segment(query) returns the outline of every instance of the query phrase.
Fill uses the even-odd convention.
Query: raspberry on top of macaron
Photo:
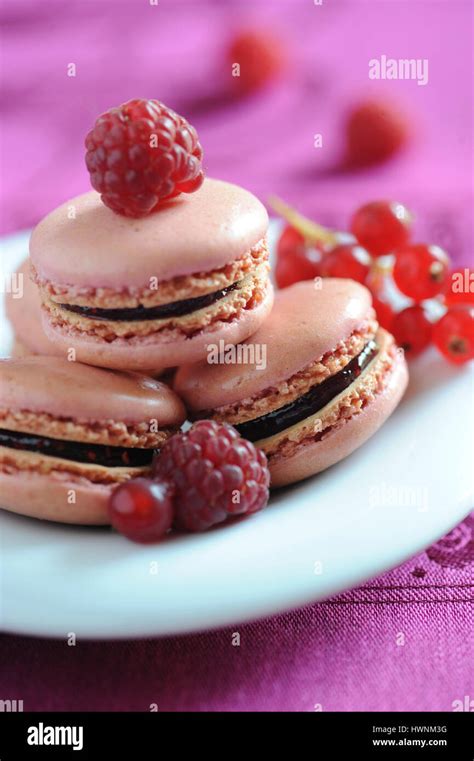
[[[202,158],[203,152],[195,129],[187,120],[156,99],[133,99],[117,108],[113,108],[99,116],[86,138],[86,165],[90,175],[92,186],[100,193],[103,203],[118,213],[134,217],[144,216],[157,208],[160,203],[181,193],[195,192],[203,182]]]
[[[279,486],[303,479],[328,467],[349,454],[373,434],[397,406],[407,384],[406,362],[390,334],[378,326],[369,291],[363,286],[351,280],[325,278],[321,280],[301,282],[278,292],[271,315],[253,336],[244,343],[250,363],[210,364],[203,362],[179,368],[173,386],[184,401],[193,419],[208,418],[229,423],[244,437],[255,443],[267,454],[272,486]]]
[[[43,325],[49,340],[60,350],[75,349],[78,361],[114,369],[154,371],[205,358],[209,343],[225,342],[235,344],[252,335],[269,313],[274,299],[269,276],[267,236],[268,216],[264,206],[251,193],[233,184],[211,179],[203,179],[200,158],[202,153],[193,128],[156,101],[133,101],[102,116],[87,140],[87,160],[94,186],[103,194],[93,191],[67,201],[44,218],[33,231],[30,242],[32,275],[41,292]]]

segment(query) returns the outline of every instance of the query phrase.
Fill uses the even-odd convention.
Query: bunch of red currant
[[[456,364],[462,364],[474,358],[474,272],[468,269],[451,271],[449,256],[438,246],[411,242],[412,215],[404,205],[395,202],[379,201],[369,203],[356,210],[350,224],[350,235],[330,231],[305,218],[275,198],[272,205],[288,222],[279,239],[277,249],[276,282],[281,289],[295,282],[320,277],[334,277],[349,278],[365,284],[372,293],[374,306],[380,325],[393,333],[399,345],[404,348],[409,358],[418,355],[432,342],[447,359]],[[411,299],[411,304],[397,311],[388,293],[391,290]],[[434,302],[438,310],[430,309]]]

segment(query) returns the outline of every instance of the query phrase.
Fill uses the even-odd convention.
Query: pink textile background
[[[205,149],[206,173],[244,185],[264,200],[275,193],[321,221],[343,229],[354,206],[372,198],[395,197],[411,206],[417,215],[417,236],[444,245],[457,263],[473,262],[472,171],[473,140],[471,39],[472,7],[470,0],[326,0],[318,7],[310,0],[213,0],[162,0],[154,7],[146,0],[69,1],[3,0],[1,134],[0,231],[4,233],[33,225],[56,204],[89,188],[83,161],[83,139],[98,113],[131,97],[157,97],[184,114],[196,125]],[[2,635],[1,698],[23,699],[25,710],[147,710],[152,702],[162,710],[313,710],[316,704],[324,710],[453,710],[453,702],[473,699],[473,615],[474,520],[470,518],[427,552],[353,592],[272,619],[219,632],[138,642],[81,643],[77,645]],[[334,171],[342,141],[341,123],[351,102],[375,92],[397,101],[406,111],[416,135],[411,147],[389,165],[351,174]],[[221,60],[229,35],[241,22],[272,26],[289,48],[293,64],[284,82],[240,101],[223,97],[229,75]],[[368,59],[381,56],[428,58],[429,82],[425,88],[413,81],[372,82],[367,79]],[[323,134],[324,150],[313,148],[314,133]],[[233,630],[241,632],[241,647],[230,644]],[[66,76],[69,63],[76,64],[76,77]]]
[[[154,7],[146,0],[61,1],[3,0],[1,11],[3,31],[1,60],[3,77],[0,206],[0,231],[7,232],[32,225],[56,204],[89,188],[84,161],[83,138],[100,112],[133,97],[157,97],[184,114],[197,126],[205,152],[206,173],[244,185],[264,200],[276,193],[317,218],[343,228],[357,203],[381,197],[395,197],[411,206],[418,217],[417,233],[447,244],[453,259],[465,261],[473,254],[472,214],[460,215],[457,210],[472,208],[473,88],[471,31],[473,10],[471,0],[330,0],[317,7],[312,0],[162,0]],[[332,170],[341,151],[342,123],[348,107],[362,97],[381,94],[405,109],[415,136],[412,146],[391,164],[351,175]],[[223,97],[229,82],[229,65],[222,60],[232,31],[248,23],[270,28],[288,50],[291,66],[283,82],[242,100]],[[368,80],[368,60],[382,56],[429,59],[428,85],[420,87],[415,80]],[[457,217],[455,233],[446,229],[445,217]],[[323,149],[313,148],[314,133],[323,134]],[[76,77],[66,76],[69,63],[76,65]]]

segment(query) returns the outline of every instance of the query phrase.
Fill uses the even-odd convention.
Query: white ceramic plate
[[[43,523],[2,512],[0,516],[0,613],[4,631],[63,637],[70,632],[88,638],[112,638],[172,634],[238,623],[300,606],[350,588],[396,565],[425,548],[461,521],[473,504],[472,464],[474,411],[472,395],[472,368],[452,369],[433,350],[412,366],[410,387],[400,407],[380,431],[351,457],[320,475],[274,494],[267,509],[251,518],[201,535],[177,536],[151,548],[135,545],[106,529],[75,528]],[[2,255],[3,271],[11,271],[25,252],[25,235],[4,240]],[[0,354],[8,348],[9,334],[5,329],[0,337]]]

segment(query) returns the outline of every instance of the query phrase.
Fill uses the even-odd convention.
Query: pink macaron
[[[115,372],[53,357],[30,356],[25,358],[0,360],[0,506],[10,511],[37,518],[77,524],[108,524],[107,502],[112,490],[119,484],[133,477],[150,474],[153,454],[180,427],[185,417],[184,405],[169,387],[149,377],[132,373]]]
[[[17,292],[10,291],[5,296],[5,304],[6,314],[11,324],[14,335],[14,342],[12,350],[12,356],[17,357],[35,354],[61,356],[66,354],[49,340],[45,333],[42,325],[41,306],[41,300],[38,288],[32,281],[30,277],[30,262],[27,257],[15,273],[20,286]]]
[[[77,361],[115,369],[148,371],[196,361],[206,357],[208,344],[222,340],[233,344],[244,340],[256,331],[272,308],[273,294],[268,276],[267,213],[262,204],[247,190],[221,181],[206,179],[198,191],[164,203],[160,209],[144,218],[134,219],[115,214],[101,202],[99,194],[93,191],[66,202],[41,221],[31,236],[30,249],[34,278],[41,292],[44,329],[51,342],[62,351],[75,349]]]
[[[239,432],[264,450],[268,457],[272,487],[280,486],[303,479],[332,465],[348,455],[375,433],[397,406],[407,385],[408,373],[403,353],[397,348],[391,335],[378,327],[369,292],[364,286],[349,280],[328,278],[298,283],[277,293],[272,314],[252,337],[237,347],[221,345],[219,352],[202,362],[180,368],[175,379],[175,389],[185,402],[193,418],[205,417],[227,422],[235,426]]]

